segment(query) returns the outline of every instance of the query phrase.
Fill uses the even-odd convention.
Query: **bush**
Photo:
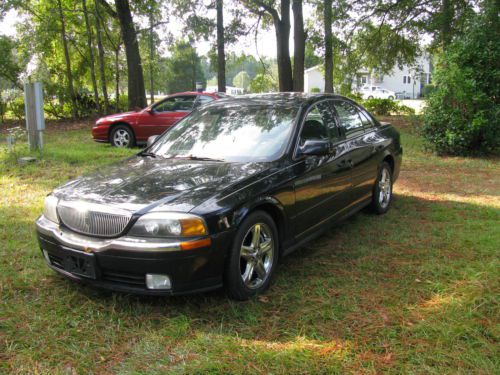
[[[500,61],[500,35],[497,12],[492,9],[491,16],[487,10],[474,17],[463,36],[449,45],[445,52],[438,57],[434,75],[436,89],[430,96],[426,107],[424,111],[422,133],[429,146],[439,154],[465,155],[494,153],[498,152],[500,141],[500,107],[498,102],[500,95],[500,73],[498,69],[498,61]]]
[[[319,93],[321,92],[320,88],[316,87],[312,87],[314,88],[311,88],[310,92],[313,93]]]
[[[361,102],[360,103],[363,101],[363,97],[362,96],[359,92],[350,92],[345,96],[357,102]]]
[[[388,99],[380,99],[374,98],[372,99],[368,99],[363,102],[364,105],[367,110],[377,115],[385,116],[391,114],[391,112],[395,112],[397,108],[397,104],[394,100]]]
[[[8,109],[11,113],[16,119],[20,120],[24,119],[25,115],[25,107],[24,98],[22,97],[17,97],[12,100],[7,105]]]
[[[436,87],[434,85],[430,84],[426,84],[423,88],[422,93],[421,93],[423,97],[427,97],[429,96],[435,91]]]

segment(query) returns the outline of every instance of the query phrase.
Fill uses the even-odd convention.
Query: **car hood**
[[[131,116],[137,115],[140,112],[134,111],[129,111],[127,112],[119,113],[102,117],[97,121],[115,121],[120,119],[127,118]]]
[[[80,201],[107,205],[131,211],[147,210],[157,207],[172,211],[187,212],[221,191],[254,175],[267,169],[268,163],[240,163],[200,161],[143,157],[133,157],[123,162],[105,167],[94,173],[80,177],[56,189],[54,195],[64,201]]]

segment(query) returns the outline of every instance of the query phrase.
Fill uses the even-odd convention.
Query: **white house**
[[[405,64],[401,69],[396,65],[390,74],[382,75],[364,69],[357,72],[356,82],[353,82],[353,89],[360,88],[366,85],[375,85],[396,92],[398,98],[416,98],[420,97],[424,86],[431,83],[432,67],[432,63],[429,56],[425,55],[418,58],[415,64],[410,66]],[[324,91],[324,73],[322,65],[319,65],[305,70],[304,79],[304,92]]]

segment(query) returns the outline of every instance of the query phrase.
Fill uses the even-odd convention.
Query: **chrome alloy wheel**
[[[130,143],[130,135],[127,131],[123,129],[118,129],[113,135],[113,142],[115,146],[120,147],[128,147]]]
[[[251,289],[257,289],[266,281],[270,274],[273,265],[274,253],[274,243],[270,227],[264,223],[256,223],[248,230],[244,237],[240,251],[240,271],[242,280],[245,286]]]
[[[391,199],[392,189],[391,176],[389,171],[384,167],[381,172],[381,176],[378,183],[379,189],[379,203],[382,208],[386,208],[388,206]]]

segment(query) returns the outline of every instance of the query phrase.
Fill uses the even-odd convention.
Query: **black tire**
[[[128,148],[135,146],[135,137],[134,133],[130,127],[126,125],[118,125],[114,126],[110,134],[110,141],[111,145],[115,147]]]
[[[375,98],[371,95],[367,97],[369,98],[367,99],[371,99]]]
[[[394,100],[394,97],[392,95],[387,98],[390,100]]]
[[[241,300],[245,300],[262,293],[267,290],[270,284],[279,259],[279,240],[278,233],[275,222],[270,215],[263,211],[255,211],[243,220],[236,233],[234,241],[227,260],[224,276],[224,285],[227,293],[232,299]],[[259,242],[256,251],[253,245],[254,235],[257,225],[259,226],[258,233]],[[271,240],[272,250],[266,250],[269,245],[269,239]],[[262,272],[260,271],[265,271],[265,276],[261,278]],[[249,275],[246,282],[243,278]],[[260,247],[262,244],[262,251]]]
[[[386,213],[389,209],[392,201],[393,183],[392,173],[392,169],[387,162],[383,162],[380,167],[378,174],[377,179],[373,188],[371,207],[372,211],[377,214],[382,214]],[[387,182],[387,178],[389,179]]]

